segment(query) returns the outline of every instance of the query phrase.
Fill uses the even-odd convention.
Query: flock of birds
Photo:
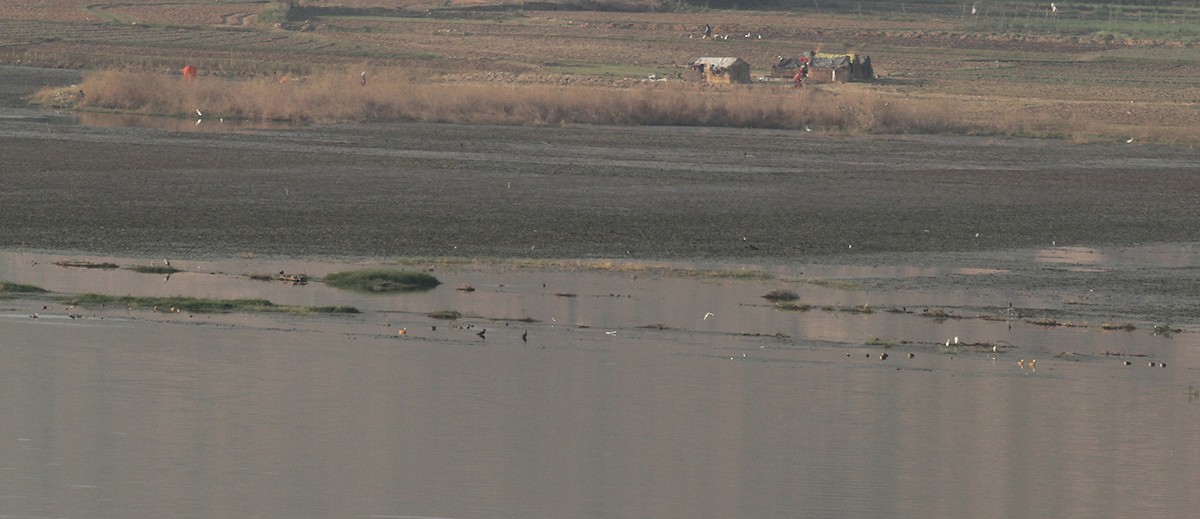
[[[713,34],[712,36],[704,35],[701,36],[701,39],[726,40],[730,39],[731,34]],[[747,33],[742,37],[745,39],[755,39],[762,40],[763,38],[762,34],[758,33]],[[689,35],[690,39],[695,37],[694,33],[693,35]]]

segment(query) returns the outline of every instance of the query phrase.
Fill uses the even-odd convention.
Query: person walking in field
[[[185,80],[190,82],[195,79],[197,75],[197,68],[191,65],[186,65],[182,70],[183,76]]]
[[[711,38],[712,36],[712,26],[709,24],[704,25],[703,38]]]

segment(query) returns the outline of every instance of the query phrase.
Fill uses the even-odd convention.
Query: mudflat
[[[924,136],[844,137],[805,132],[665,127],[514,127],[384,123],[269,130],[225,130],[217,119],[182,125],[198,131],[78,126],[38,118],[0,117],[0,174],[5,180],[0,196],[0,247],[84,251],[108,254],[378,256],[596,257],[776,263],[837,256],[840,261],[866,253],[936,253],[1077,244],[1115,245],[1192,240],[1200,217],[1194,148],[1121,142],[1082,145],[1050,140]],[[42,70],[5,67],[1,83],[35,86],[45,81]]]

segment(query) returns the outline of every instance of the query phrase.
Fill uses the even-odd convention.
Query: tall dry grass
[[[89,74],[80,87],[85,92],[82,107],[188,117],[198,109],[211,117],[237,118],[260,121],[287,121],[320,123],[379,120],[521,125],[554,125],[573,124],[711,126],[788,129],[811,127],[854,133],[1024,133],[1031,122],[1023,119],[965,121],[950,101],[901,98],[863,89],[841,88],[806,88],[802,91],[775,85],[715,89],[686,82],[650,83],[632,88],[576,86],[417,82],[394,70],[368,74],[368,85],[360,86],[357,73],[342,72],[285,80],[270,78],[239,80],[203,77],[189,83],[172,76],[110,71]],[[1047,121],[1036,123],[1044,131]]]

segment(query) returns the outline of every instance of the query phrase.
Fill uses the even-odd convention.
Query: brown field
[[[1126,138],[1189,142],[1200,140],[1200,52],[1191,41],[1103,35],[1057,35],[973,30],[956,10],[932,17],[730,11],[640,12],[488,10],[506,2],[458,1],[451,2],[354,0],[338,2],[343,11],[300,11],[284,22],[274,23],[281,3],[127,1],[109,4],[69,0],[10,2],[0,6],[0,62],[85,69],[118,69],[174,75],[186,63],[200,67],[202,77],[301,77],[335,73],[359,67],[404,78],[405,84],[590,86],[622,90],[637,87],[651,74],[675,83],[689,83],[684,64],[700,55],[740,56],[751,63],[754,77],[766,75],[776,55],[796,55],[808,49],[861,52],[872,55],[880,81],[866,85],[824,86],[829,95],[871,96],[909,106],[936,106],[959,117],[959,123],[943,129],[914,127],[916,131],[959,131],[994,134],[1058,135],[1083,140]],[[776,87],[755,86],[766,107],[778,106]],[[700,40],[698,28],[707,22],[728,39]],[[625,2],[624,8],[653,8],[654,2]],[[665,90],[688,93],[697,90],[692,86]],[[327,5],[323,2],[300,2],[301,7]]]

